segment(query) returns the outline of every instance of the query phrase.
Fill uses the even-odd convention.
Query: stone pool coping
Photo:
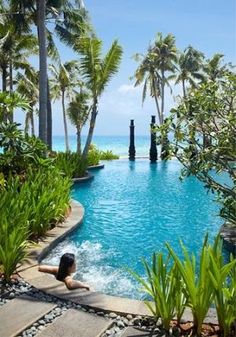
[[[38,264],[46,255],[54,247],[66,236],[82,223],[84,215],[84,207],[78,202],[72,199],[71,204],[71,210],[70,214],[64,223],[59,224],[58,226],[47,232],[46,237],[41,240],[37,245],[35,245],[28,250],[29,257],[23,264],[18,267],[18,273],[23,279],[36,288],[48,294],[65,300],[69,300],[85,307],[94,309],[100,311],[113,312],[125,315],[129,314],[133,315],[152,316],[143,301],[108,295],[95,291],[88,291],[81,289],[70,291],[65,287],[64,283],[57,281],[54,276],[42,273],[38,271]],[[210,309],[204,322],[208,323],[217,324],[216,310]],[[192,316],[190,310],[185,310],[183,318],[186,321],[192,321]]]

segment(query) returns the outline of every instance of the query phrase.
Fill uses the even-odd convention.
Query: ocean
[[[92,143],[97,146],[101,150],[105,151],[108,150],[112,150],[114,154],[116,154],[122,157],[127,157],[129,148],[129,136],[94,136]],[[149,156],[150,140],[150,136],[136,136],[135,138],[136,156]],[[58,151],[65,151],[65,145],[64,136],[53,136],[53,150]],[[69,136],[70,151],[76,151],[76,136]],[[82,136],[82,146],[83,146],[87,136]]]

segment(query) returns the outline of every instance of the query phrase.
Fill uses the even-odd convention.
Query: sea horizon
[[[128,156],[129,146],[129,135],[94,135],[91,143],[98,147],[99,150],[106,151],[111,151],[115,154],[122,156]],[[135,135],[135,140],[136,156],[148,156],[150,147],[150,136],[146,135]],[[58,151],[65,151],[65,141],[63,135],[53,135],[52,139],[53,143],[53,150]],[[69,146],[71,151],[76,151],[76,135],[69,135]],[[82,145],[83,147],[87,136],[82,134],[81,139]]]

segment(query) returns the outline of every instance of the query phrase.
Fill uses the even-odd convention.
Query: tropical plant
[[[39,168],[36,173],[34,169],[28,172],[27,179],[21,187],[18,197],[21,202],[23,207],[26,207],[28,215],[29,226],[30,232],[34,238],[36,235],[36,237],[44,235],[46,231],[50,229],[63,220],[68,209],[70,201],[70,193],[71,181],[69,178],[62,176],[60,172],[52,167],[51,169]]]
[[[143,259],[143,264],[145,268],[147,281],[137,274],[131,271],[132,274],[138,281],[143,287],[143,290],[152,298],[153,302],[145,301],[145,303],[157,321],[160,317],[164,328],[169,331],[171,320],[175,317],[176,309],[178,310],[178,319],[180,319],[183,313],[185,305],[185,300],[179,301],[181,297],[177,293],[180,289],[181,280],[179,277],[178,269],[175,264],[170,265],[170,258],[168,255],[165,259],[162,253],[154,253],[151,266]],[[177,301],[175,300],[177,295]]]
[[[51,164],[51,160],[47,158],[45,153],[46,148],[45,144],[35,137],[25,136],[22,131],[17,128],[19,124],[15,123],[6,123],[8,124],[0,123],[0,148],[2,149],[2,153],[0,153],[0,169],[6,177],[11,174],[25,174],[29,167],[50,166]]]
[[[210,247],[210,257],[211,263],[209,271],[209,275],[213,286],[214,292],[214,302],[217,313],[218,321],[220,329],[223,333],[225,337],[230,335],[231,330],[235,321],[236,315],[236,310],[235,306],[236,300],[236,260],[232,255],[230,263],[225,264],[224,259],[222,252],[222,242],[218,241],[220,240],[219,235],[215,241],[214,246]]]
[[[163,37],[162,33],[158,33],[153,45],[149,47],[147,55],[143,57],[140,65],[137,70],[135,74],[136,80],[135,86],[139,85],[144,82],[143,95],[143,102],[145,99],[147,90],[149,85],[151,97],[154,97],[156,105],[159,121],[159,125],[162,125],[164,123],[165,93],[165,89],[166,85],[170,86],[169,81],[175,77],[174,74],[176,70],[177,54],[177,50],[175,44],[175,37],[171,34],[169,34],[165,37]],[[166,158],[167,154],[166,147],[167,140],[162,142],[161,155],[162,159]],[[140,56],[136,56],[138,61]],[[160,97],[160,106],[158,100]]]
[[[195,49],[191,46],[188,46],[184,51],[184,52],[179,54],[178,57],[178,73],[175,84],[180,83],[182,84],[183,93],[183,97],[186,98],[187,93],[186,88],[186,84],[188,81],[191,87],[196,87],[196,80],[203,80],[204,76],[202,70],[203,66],[204,54],[201,52]]]
[[[53,99],[57,99],[61,98],[63,117],[64,126],[65,138],[66,151],[69,151],[68,129],[67,124],[66,113],[65,98],[67,97],[71,99],[75,93],[75,89],[78,84],[78,63],[75,61],[71,61],[60,65],[58,69],[52,64],[50,68],[53,76],[51,80],[51,92]]]
[[[187,306],[189,306],[192,312],[193,317],[193,321],[194,327],[198,336],[200,336],[203,322],[209,309],[212,302],[213,296],[213,288],[208,273],[210,266],[210,260],[209,247],[207,241],[207,237],[206,235],[202,248],[200,256],[200,262],[199,271],[197,271],[196,259],[194,255],[190,256],[186,248],[181,244],[183,254],[184,258],[183,261],[180,259],[168,243],[166,244],[169,252],[176,264],[183,280],[184,284],[183,290],[187,299],[188,299]]]
[[[89,150],[87,160],[88,158],[88,166],[94,166],[99,164],[100,158],[100,152],[98,148],[93,144],[91,144]]]
[[[184,165],[183,176],[195,175],[200,180],[204,183],[206,188],[211,191],[217,193],[218,199],[222,205],[220,214],[230,225],[236,226],[236,220],[235,214],[236,206],[236,189],[235,184],[236,180],[234,163],[236,156],[236,143],[235,139],[236,129],[236,74],[228,72],[223,79],[215,82],[211,81],[202,84],[196,89],[192,89],[187,98],[175,109],[173,109],[171,114],[164,125],[158,130],[165,136],[166,132],[173,132],[174,136],[174,140],[169,145],[170,154],[175,155],[180,162]],[[209,138],[211,142],[211,146],[206,146],[199,134]],[[223,182],[219,178],[221,174],[226,174],[230,178]],[[217,175],[212,174],[213,169]]]
[[[34,116],[35,108],[38,102],[39,93],[38,88],[38,74],[35,70],[35,69],[31,67],[31,68],[24,72],[26,74],[18,73],[16,77],[17,83],[16,91],[21,95],[26,98],[29,103],[29,107],[26,111],[25,116],[25,134],[29,134],[29,123],[31,126],[31,135],[33,136],[35,135]]]
[[[86,86],[91,94],[91,98],[92,102],[91,107],[91,115],[89,129],[85,145],[82,156],[86,158],[88,154],[90,144],[91,144],[97,116],[98,112],[98,102],[106,86],[113,76],[118,70],[121,59],[122,53],[122,49],[118,42],[119,41],[114,41],[111,47],[105,56],[106,57],[102,57],[102,41],[95,37],[81,37],[77,42],[75,47],[77,51],[80,55],[80,71],[81,75],[85,82]]]
[[[77,140],[77,152],[80,156],[81,154],[81,131],[88,119],[90,111],[89,104],[89,94],[81,89],[79,93],[76,93],[74,98],[73,99],[69,104],[67,111],[67,113],[72,124],[76,126]]]
[[[26,249],[28,245],[27,241],[29,232],[28,225],[27,212],[21,212],[18,207],[17,196],[16,186],[18,186],[19,180],[15,181],[12,178],[10,183],[11,187],[7,186],[2,190],[0,192],[1,197],[0,200],[0,210],[1,214],[0,221],[0,263],[3,267],[4,276],[7,282],[9,281],[11,276],[15,270],[18,263],[22,261],[26,256]]]
[[[4,120],[6,122],[12,119],[12,117],[14,109],[19,108],[26,110],[29,108],[29,103],[26,98],[25,98],[21,95],[15,92],[15,93],[0,92],[0,122],[1,124]]]
[[[119,156],[115,154],[110,150],[106,150],[108,151],[100,151],[100,160],[114,160],[119,159]]]
[[[23,69],[23,70],[27,69],[30,65],[27,59],[28,56],[37,52],[37,40],[34,35],[27,32],[21,32],[21,35],[17,30],[17,28],[9,15],[5,15],[0,23],[0,68],[2,72],[2,91],[7,91],[9,83],[9,92],[13,92],[13,85],[14,81],[13,74],[13,70]],[[7,9],[4,10],[7,11]]]
[[[227,72],[228,70],[229,65],[225,64],[222,64],[222,63],[224,56],[225,55],[217,53],[213,55],[211,59],[206,60],[205,65],[204,63],[203,69],[206,75],[206,80],[209,80],[215,82],[218,80],[222,80]]]
[[[63,153],[65,152],[60,152],[56,154],[55,160],[54,163],[57,169],[61,172],[66,176],[71,178],[75,178],[84,177],[86,174],[87,164],[78,153],[72,152],[68,151],[70,152]]]

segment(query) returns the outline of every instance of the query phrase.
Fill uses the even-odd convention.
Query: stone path
[[[155,335],[150,332],[140,330],[136,328],[130,327],[128,327],[123,333],[121,336],[122,337],[154,337]]]
[[[64,314],[58,318],[51,324],[47,327],[42,332],[37,335],[37,337],[81,337],[96,337],[101,336],[101,334],[111,326],[112,322],[111,320],[101,317],[96,317],[90,314],[72,309],[70,309]]]
[[[32,324],[48,312],[52,310],[55,306],[54,304],[45,302],[35,298],[24,295],[14,299],[3,305],[0,309],[0,337],[13,337],[18,335],[22,331]]]

